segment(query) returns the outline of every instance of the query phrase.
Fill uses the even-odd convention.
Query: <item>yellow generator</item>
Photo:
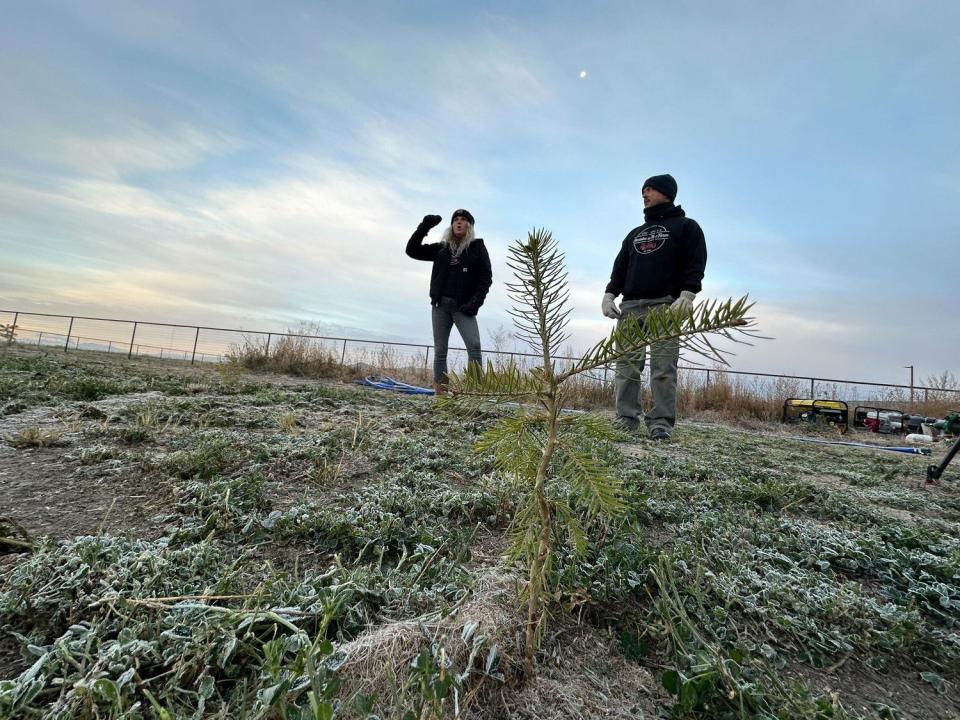
[[[836,400],[823,400],[796,398],[788,398],[784,403],[782,421],[786,423],[796,423],[803,422],[822,423],[836,428],[841,434],[846,432],[848,428],[849,416],[848,406],[845,402]]]

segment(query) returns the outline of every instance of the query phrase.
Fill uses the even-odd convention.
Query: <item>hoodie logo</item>
[[[657,251],[663,246],[669,237],[669,231],[664,227],[660,225],[653,225],[642,230],[636,235],[633,241],[633,246],[637,253],[642,254],[649,254]]]

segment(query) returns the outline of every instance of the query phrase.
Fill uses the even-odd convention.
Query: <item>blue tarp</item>
[[[435,390],[416,386],[396,381],[388,377],[380,377],[370,376],[361,380],[356,380],[355,383],[361,385],[378,389],[400,392],[407,394],[434,395]]]

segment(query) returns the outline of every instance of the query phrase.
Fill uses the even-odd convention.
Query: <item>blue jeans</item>
[[[449,297],[442,297],[439,306],[432,307],[432,321],[434,344],[434,382],[445,383],[447,379],[447,360],[449,337],[453,326],[456,325],[468,354],[468,362],[475,363],[482,369],[481,344],[479,328],[476,317],[459,312],[456,301]]]

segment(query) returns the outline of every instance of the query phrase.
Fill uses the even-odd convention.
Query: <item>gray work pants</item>
[[[434,345],[434,381],[438,383],[447,383],[447,361],[449,338],[453,326],[456,325],[468,354],[468,362],[475,363],[482,369],[481,342],[479,328],[476,316],[469,316],[459,311],[456,301],[452,298],[443,296],[439,305],[432,308],[432,321]]]
[[[644,414],[642,407],[642,372],[645,365],[646,347],[617,362],[615,380],[617,416],[630,425],[638,424],[642,416],[649,430],[659,427],[670,433],[675,424],[676,406],[677,372],[679,356],[679,341],[674,340],[653,345],[650,352],[650,378],[652,405],[650,412]],[[623,301],[619,307],[623,318],[617,323],[630,316],[636,316],[643,320],[652,307],[672,302],[675,298],[667,297],[648,300]]]

